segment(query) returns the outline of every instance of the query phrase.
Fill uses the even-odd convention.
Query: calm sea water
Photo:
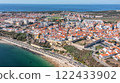
[[[18,47],[10,45],[4,44],[0,44],[0,67],[52,67],[53,65],[48,62],[41,57],[30,52]]]
[[[107,5],[103,4],[105,5],[79,5],[81,4],[77,5],[69,5],[65,4],[67,5],[63,4],[65,5],[59,5],[61,4],[55,5],[56,4],[52,5],[54,4],[47,5],[49,4],[0,4],[0,11],[98,11],[113,10],[120,10],[120,5],[119,4],[117,5],[109,4],[111,5],[105,4]]]

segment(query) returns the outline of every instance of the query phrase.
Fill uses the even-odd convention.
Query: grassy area
[[[60,19],[62,17],[54,17],[51,19]]]
[[[101,67],[99,66],[103,67],[103,65],[102,65],[98,62],[95,60],[94,59],[92,56],[92,51],[84,50],[79,50],[76,48],[72,46],[68,45],[67,45],[63,47],[65,48],[63,49],[66,49],[68,53],[69,52],[74,58],[74,59],[88,66],[93,67]]]
[[[97,51],[98,50],[103,48],[105,48],[100,45],[95,47]]]
[[[63,51],[62,51],[54,49],[54,52],[56,53],[63,54],[67,52]]]
[[[14,39],[16,39],[20,41],[26,41],[26,39],[27,41],[26,36],[27,38],[26,33],[20,33],[10,32],[4,31],[0,31],[0,33],[1,35],[6,37],[10,37]]]

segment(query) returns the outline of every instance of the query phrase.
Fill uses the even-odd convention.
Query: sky
[[[11,3],[24,4],[120,4],[120,0],[0,0],[0,3],[8,3],[13,4]]]

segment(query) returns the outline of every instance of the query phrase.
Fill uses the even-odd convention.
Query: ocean
[[[105,4],[103,5],[104,4],[100,5],[101,4],[96,5],[92,4],[93,5],[78,4],[74,5],[70,4],[72,5],[64,4],[55,4],[57,5],[53,4],[0,4],[0,12],[9,11],[75,11],[79,12],[90,11],[100,11],[115,10],[120,10],[120,5],[118,4]]]
[[[52,67],[54,66],[47,61],[42,58],[42,57],[32,53],[28,51],[23,49],[16,46],[5,44],[0,44],[0,67]]]

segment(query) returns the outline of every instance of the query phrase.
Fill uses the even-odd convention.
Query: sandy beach
[[[56,67],[75,67],[73,65],[63,62],[62,61],[62,60],[57,59],[53,58],[55,59],[49,57],[43,56],[42,55],[43,58],[52,64]]]
[[[0,43],[7,44],[13,45],[9,42],[5,41],[4,41],[0,39]]]
[[[42,56],[42,58],[43,58],[55,66],[55,67],[74,67],[72,64],[68,64],[68,63],[61,60],[53,57],[49,57],[49,56]],[[0,43],[3,43],[3,44],[10,44],[10,45],[15,45],[9,42],[6,41],[0,40]],[[42,55],[37,52],[37,54],[41,56]],[[32,51],[32,52],[36,53],[35,51]],[[20,46],[17,46],[20,47]],[[28,49],[29,50],[29,49]],[[31,51],[31,50],[30,50]]]

